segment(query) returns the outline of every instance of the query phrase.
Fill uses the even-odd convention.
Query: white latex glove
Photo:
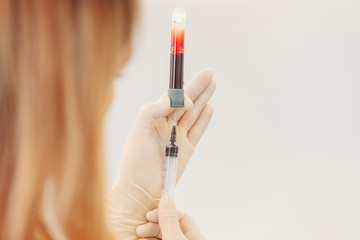
[[[139,237],[143,237],[140,239],[152,239],[175,240],[206,240],[199,228],[192,218],[185,214],[181,212],[176,210],[175,204],[173,200],[169,197],[163,197],[160,202],[158,209],[151,211],[146,214],[146,217],[149,222],[143,225],[139,226],[136,230]]]
[[[174,120],[174,109],[170,107],[170,101],[167,96],[163,96],[158,101],[146,105],[141,108],[126,142],[122,157],[119,176],[117,181],[107,197],[108,203],[109,221],[111,229],[118,239],[137,239],[136,231],[136,227],[146,222],[145,213],[157,207],[157,201],[154,199],[160,199],[161,195],[161,190],[163,167],[165,160],[165,147],[169,143],[170,133]],[[181,177],[186,165],[202,135],[210,122],[214,108],[207,104],[216,87],[212,71],[205,70],[201,72],[185,86],[185,108],[177,110],[176,116],[178,121],[177,128],[177,139],[176,143],[179,147],[177,175],[177,180]]]

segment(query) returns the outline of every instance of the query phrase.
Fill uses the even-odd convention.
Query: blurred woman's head
[[[1,0],[0,5],[0,238],[6,239],[39,238],[51,238],[54,230],[45,219],[43,210],[49,198],[43,194],[45,188],[54,193],[54,212],[52,220],[68,239],[104,239],[108,237],[103,211],[104,166],[102,148],[102,125],[112,91],[113,80],[127,56],[129,52],[136,5],[135,0]]]

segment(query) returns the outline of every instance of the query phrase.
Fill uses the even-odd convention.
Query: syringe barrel
[[[166,147],[166,161],[164,166],[163,177],[162,192],[162,196],[167,196],[174,197],[175,186],[176,184],[177,163],[177,158],[178,148],[176,145],[171,144]]]

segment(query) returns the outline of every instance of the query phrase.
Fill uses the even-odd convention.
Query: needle
[[[176,118],[177,108],[175,108],[174,120],[174,124],[172,125],[176,125],[177,121],[176,123]]]

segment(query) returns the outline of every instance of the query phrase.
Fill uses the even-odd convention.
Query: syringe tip
[[[173,145],[176,141],[176,125],[174,124],[172,128],[170,141]]]

